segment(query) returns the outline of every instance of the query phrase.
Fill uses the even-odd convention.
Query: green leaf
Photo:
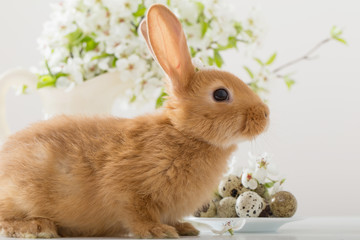
[[[248,29],[244,31],[250,38],[253,38],[253,34],[252,30]]]
[[[190,50],[191,56],[192,58],[196,56],[197,52],[192,46],[190,46]]]
[[[118,59],[117,57],[113,56],[113,58],[111,62],[111,65],[114,69],[116,67],[116,63]]]
[[[141,17],[145,15],[146,9],[145,5],[143,5],[142,3],[138,5],[138,7],[137,11],[132,14],[134,17]]]
[[[330,32],[330,34],[332,38],[339,37],[343,32],[341,29],[336,26],[333,26]]]
[[[37,84],[37,89],[38,89],[49,86],[55,86],[56,82],[56,78],[50,75],[43,75],[39,77],[39,80]]]
[[[340,37],[342,35],[343,31],[339,28],[337,26],[333,26],[330,32],[331,38],[346,45],[347,44],[346,40]]]
[[[275,53],[272,55],[271,56],[267,61],[265,64],[268,65],[272,64],[274,61],[277,55],[277,53]]]
[[[205,8],[204,4],[200,2],[195,2],[195,3],[197,6],[199,14],[202,14]]]
[[[170,6],[171,2],[171,0],[167,0],[167,5]]]
[[[251,79],[254,79],[254,75],[252,71],[246,66],[243,66],[243,67],[247,72]]]
[[[27,94],[28,85],[24,84],[22,87],[21,92],[21,94]]]
[[[199,14],[197,21],[197,23],[199,23],[201,27],[201,38],[203,38],[207,31],[209,27],[209,22],[207,21],[206,20],[205,14],[203,12],[203,8]],[[203,6],[202,2],[201,5]]]
[[[237,41],[236,37],[232,36],[231,35],[228,39],[228,43],[227,47],[230,48],[237,48]]]
[[[229,229],[228,231],[232,237],[234,234],[234,233],[233,229]]]
[[[334,39],[346,45],[347,45],[346,39],[345,41],[343,38],[336,37],[333,37],[333,39]]]
[[[269,90],[263,87],[258,87],[258,91],[265,92],[265,93],[269,93]]]
[[[267,188],[270,188],[274,186],[274,182],[268,182],[263,185]]]
[[[267,93],[269,92],[269,90],[263,87],[259,86],[258,82],[259,84],[259,81],[257,80],[255,81],[254,79],[252,82],[248,83],[248,86],[256,93],[264,92]]]
[[[209,57],[208,58],[208,63],[210,66],[214,65],[215,60],[213,59],[215,58]]]
[[[217,67],[221,68],[221,66],[222,66],[224,62],[218,50],[216,49],[214,49],[214,60]]]
[[[66,77],[70,75],[66,73],[58,72],[60,73],[55,74],[55,76],[54,76],[56,80],[60,77]]]
[[[202,39],[205,35],[207,31],[209,26],[208,22],[207,22],[203,20],[200,22],[201,26],[201,37]]]
[[[226,46],[224,46],[218,45],[217,51],[218,50],[220,51],[229,49],[233,48],[237,48],[237,41],[236,37],[232,36],[228,37],[228,42]]]
[[[91,58],[91,62],[93,60],[109,57],[114,56],[113,54],[109,54],[104,52],[104,53],[101,54],[97,56],[95,56]]]
[[[248,83],[248,85],[251,89],[253,92],[257,93],[261,92],[259,90],[259,88],[256,82],[252,82]]]
[[[193,24],[187,19],[183,19],[182,22],[186,24],[188,26],[192,26]]]
[[[268,199],[269,201],[271,197],[269,191],[266,189],[264,194],[263,195],[264,199],[268,201]],[[266,100],[263,101],[266,102]]]
[[[287,180],[285,178],[280,181],[280,185],[281,185]]]
[[[254,58],[254,59],[260,66],[264,66],[266,64],[264,63],[258,58]]]
[[[295,81],[292,79],[287,75],[283,77],[284,80],[289,90],[290,90],[293,84],[295,84]]]
[[[79,28],[78,27],[75,31],[70,33],[65,36],[69,41],[70,42],[78,41],[78,40],[82,38],[83,33],[81,29]]]
[[[240,34],[238,33],[242,32],[243,28],[241,23],[240,22],[236,22],[234,23],[234,27],[235,29],[237,34]]]
[[[136,95],[133,95],[130,100],[130,104],[131,103],[135,102],[136,98]]]
[[[138,23],[131,28],[132,33],[136,36],[139,36],[138,31],[138,25],[139,27]]]
[[[75,31],[68,34],[64,37],[68,39],[68,47],[70,51],[73,47],[78,45],[81,44],[81,41],[83,37],[83,33],[81,29],[79,28],[75,30]]]
[[[165,102],[166,98],[167,95],[168,97],[168,95],[164,90],[164,88],[161,92],[160,96],[157,98],[156,103],[156,108],[158,108],[162,107],[164,102]]]
[[[92,37],[88,36],[85,36],[81,41],[83,44],[84,42],[86,46],[85,47],[85,51],[91,51],[95,49],[98,45],[99,43],[95,41]]]

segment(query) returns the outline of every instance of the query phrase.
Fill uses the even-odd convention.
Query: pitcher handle
[[[6,109],[6,95],[9,90],[11,86],[18,86],[24,84],[32,88],[34,87],[37,81],[37,76],[33,73],[28,70],[24,69],[14,69],[6,72],[0,76],[0,142],[10,135],[10,130],[7,122]]]

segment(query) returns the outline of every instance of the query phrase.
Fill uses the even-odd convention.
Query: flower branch
[[[320,42],[314,47],[304,55],[303,56],[288,62],[278,67],[272,71],[272,73],[276,73],[295,64],[296,64],[301,61],[306,60],[310,60],[315,59],[310,56],[322,46],[333,39],[329,37],[325,39]]]
[[[260,69],[256,74],[248,67],[244,65],[244,68],[250,77],[252,81],[248,84],[255,92],[259,93],[264,92],[268,92],[267,88],[260,86],[265,82],[274,77],[279,79],[283,79],[289,90],[295,82],[291,77],[292,74],[282,74],[278,73],[288,68],[297,64],[302,61],[307,61],[312,60],[318,58],[312,55],[317,51],[324,45],[332,41],[337,41],[344,44],[348,44],[342,37],[343,31],[338,28],[339,27],[334,26],[330,32],[330,36],[324,39],[318,43],[312,48],[302,56],[294,59],[281,65],[273,70],[271,70],[269,66],[275,61],[277,54],[275,53],[265,62],[261,61],[258,57],[253,59],[260,65]]]

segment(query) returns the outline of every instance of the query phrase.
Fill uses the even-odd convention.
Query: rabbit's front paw
[[[57,231],[55,223],[47,219],[41,218],[32,218],[34,219],[20,220],[12,220],[4,221],[0,222],[1,235],[8,237],[19,238],[55,238],[59,237]]]
[[[134,232],[135,237],[140,238],[179,238],[179,236],[175,228],[168,225],[162,224],[157,224],[155,225],[147,225],[142,227]]]
[[[197,236],[199,235],[199,231],[191,224],[187,222],[179,222],[174,225],[177,231],[180,236]]]

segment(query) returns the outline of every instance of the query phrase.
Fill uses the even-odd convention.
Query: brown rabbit
[[[112,117],[96,117],[62,116],[38,123],[11,136],[3,146],[0,155],[0,224],[3,235],[14,237],[39,237],[118,236],[130,234],[135,237],[148,238],[177,238],[181,235],[198,235],[198,231],[189,223],[181,222],[182,217],[189,215],[211,196],[227,166],[227,160],[239,141],[253,138],[262,132],[268,124],[269,110],[257,95],[244,83],[232,74],[217,70],[204,70],[196,71],[191,62],[185,36],[180,23],[173,13],[162,5],[153,5],[148,11],[146,20],[141,25],[142,32],[153,55],[170,79],[168,86],[169,99],[161,112],[130,119],[123,119]]]

